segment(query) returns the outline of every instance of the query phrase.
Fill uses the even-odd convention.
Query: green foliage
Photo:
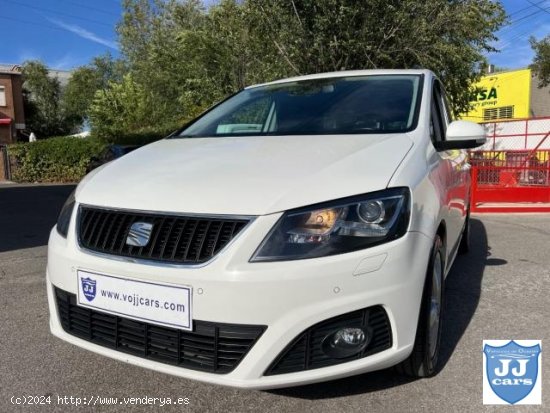
[[[224,97],[254,83],[264,82],[288,76],[349,69],[390,68],[431,68],[444,81],[455,112],[464,112],[469,107],[469,92],[486,62],[483,54],[493,50],[491,43],[495,38],[494,34],[506,20],[501,3],[490,0],[429,0],[420,2],[416,0],[273,0],[223,0],[206,8],[201,0],[123,0],[123,19],[117,27],[122,55],[128,70],[128,75],[95,94],[89,113],[94,133],[105,139],[113,139],[129,132],[164,129],[164,125],[182,124]]]
[[[142,146],[156,141],[166,137],[176,130],[180,128],[180,124],[169,127],[162,127],[154,128],[150,127],[132,131],[122,131],[111,136],[109,135],[98,136],[96,132],[92,132],[92,137],[106,143],[126,146]]]
[[[531,46],[535,54],[533,62],[530,66],[534,73],[538,76],[539,80],[539,87],[545,87],[550,85],[550,35],[549,35],[537,42],[535,38],[530,39]]]
[[[107,88],[96,91],[93,102],[90,107],[89,114],[91,124],[95,135],[103,139],[109,139],[130,132],[139,131],[146,128],[155,123],[153,118],[155,110],[154,103],[154,98],[143,89],[134,79],[132,74],[125,75],[120,83],[110,82]]]
[[[183,81],[179,101],[189,116],[195,115],[222,98],[251,84],[264,82],[287,76],[292,73],[282,62],[275,49],[268,44],[253,30],[255,18],[247,2],[238,2],[234,0],[224,0],[210,8],[207,14],[202,15],[200,29],[188,28],[177,31],[177,39],[182,49],[189,68]],[[174,12],[177,16],[186,15],[181,6],[177,5]]]
[[[82,124],[87,116],[88,110],[95,93],[100,87],[100,78],[97,73],[93,68],[86,66],[82,66],[74,71],[65,89],[63,103],[66,114],[74,124]]]
[[[63,91],[62,100],[62,106],[64,113],[69,123],[80,126],[87,120],[90,106],[97,90],[107,88],[110,81],[120,81],[125,69],[121,61],[115,60],[109,54],[94,58],[89,65],[79,67],[73,71],[69,80]]]
[[[89,109],[89,113],[93,136],[104,142],[122,145],[144,145],[165,137],[181,126],[182,120],[174,122],[166,121],[161,123],[151,122],[154,110],[154,98],[148,94],[136,83],[131,74],[126,74],[120,83],[110,82],[107,88],[96,92],[94,100]]]
[[[97,156],[105,149],[106,144],[97,139],[88,138],[84,139],[72,137],[56,137],[50,139],[29,143],[20,143],[9,145],[8,152],[13,166],[12,173],[13,179],[17,182],[77,182],[86,174],[86,170],[92,157]]]
[[[500,3],[489,0],[473,0],[459,1],[437,0],[422,1],[412,0],[368,0],[360,3],[353,0],[307,0],[297,1],[275,0],[268,2],[260,0],[247,0],[246,4],[254,18],[254,32],[273,53],[273,48],[292,74],[302,74],[349,69],[400,68],[427,68],[432,70],[442,79],[451,98],[455,111],[462,112],[467,108],[470,86],[477,78],[478,67],[485,62],[484,52],[494,50],[489,43],[496,38],[493,33],[505,22],[505,13]]]
[[[200,0],[171,1],[127,0],[123,3],[124,17],[118,28],[119,38],[123,54],[128,62],[133,81],[137,87],[144,91],[149,110],[139,127],[162,125],[181,125],[224,97],[250,84],[278,78],[287,74],[280,62],[279,57],[272,53],[266,55],[264,46],[249,29],[251,16],[246,5],[233,0],[222,1],[206,10]],[[125,99],[119,95],[123,92],[114,88],[109,96],[100,96],[102,104],[107,99],[116,99],[120,103]],[[102,126],[103,120],[96,111],[94,128]],[[97,133],[114,135],[111,131],[103,129]]]
[[[48,70],[44,64],[38,61],[27,61],[22,65],[25,113],[27,128],[33,132],[39,137],[47,137],[72,133],[76,126],[64,116],[60,103],[62,90],[58,80],[48,76]]]
[[[47,67],[41,61],[28,61],[23,64],[23,92],[27,127],[33,132],[40,138],[70,134],[78,131],[87,119],[90,105],[97,90],[107,87],[109,81],[120,81],[126,69],[122,61],[113,59],[110,55],[95,57],[90,64],[76,69],[72,74],[67,84],[63,89],[57,78],[49,76]]]
[[[178,33],[188,30],[193,32],[200,29],[204,15],[201,1],[185,0],[179,6],[173,0],[124,0],[123,5],[124,11],[123,18],[117,29],[122,52],[130,69],[132,81],[144,94],[149,108],[139,123],[138,127],[145,125],[150,126],[180,122],[189,116],[179,99],[184,93],[188,80],[196,71],[190,60],[188,47],[178,40]],[[208,86],[203,84],[206,94]]]

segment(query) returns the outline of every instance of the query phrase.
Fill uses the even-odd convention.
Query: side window
[[[440,89],[436,83],[434,83],[432,92],[431,107],[431,117],[430,132],[432,141],[435,142],[444,140],[445,131],[447,126],[444,119],[444,114]]]

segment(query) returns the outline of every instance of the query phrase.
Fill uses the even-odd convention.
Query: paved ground
[[[544,344],[550,343],[550,325],[548,318],[550,307],[550,216],[477,216],[473,222],[473,254],[458,259],[448,280],[446,326],[443,347],[445,367],[436,378],[413,381],[399,378],[389,370],[317,385],[267,392],[237,390],[199,383],[145,370],[98,356],[64,343],[49,335],[44,276],[47,235],[65,198],[73,188],[69,186],[0,186],[0,412],[25,411],[75,411],[75,407],[58,405],[56,396],[90,397],[188,397],[188,406],[156,408],[161,412],[184,411],[203,412],[207,411],[242,412],[246,411],[331,412],[476,412],[482,410],[482,339],[542,339]],[[53,397],[51,406],[18,408],[10,404],[10,396],[49,395]],[[550,404],[550,357],[543,352],[543,404]],[[524,406],[513,411],[543,411],[542,407]],[[154,411],[152,407],[132,406],[129,411]],[[117,411],[122,409],[104,406],[93,411]],[[489,411],[512,410],[500,407],[485,407]],[[90,407],[79,407],[84,411],[92,411]]]

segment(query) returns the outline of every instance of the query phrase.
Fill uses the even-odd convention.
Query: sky
[[[513,69],[526,67],[532,62],[533,56],[533,52],[529,43],[529,38],[532,36],[539,40],[550,34],[550,0],[504,0],[502,2],[508,15],[509,23],[497,32],[498,41],[494,42],[494,47],[500,51],[497,53],[492,53],[486,56],[491,63],[503,68]]]
[[[39,59],[46,63],[51,68],[67,70],[88,63],[94,56],[109,53],[116,57],[119,53],[116,39],[115,26],[121,16],[120,0],[0,0],[0,38],[2,42],[0,49],[0,63],[9,63],[20,64],[26,60]],[[501,67],[512,69],[524,67],[531,63],[533,55],[528,39],[531,35],[539,39],[550,34],[550,0],[502,0],[511,22],[497,33],[499,40],[493,44],[501,52],[488,54],[489,62]],[[209,0],[205,3],[213,3]]]
[[[121,0],[0,0],[0,36],[2,46],[0,48],[0,63],[14,63],[19,64],[26,60],[39,59],[46,63],[49,67],[57,69],[70,69],[87,63],[95,56],[107,53],[118,56],[118,48],[116,40],[115,26],[121,17]]]

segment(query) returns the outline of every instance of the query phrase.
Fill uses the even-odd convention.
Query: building
[[[48,68],[48,74],[50,78],[56,78],[59,82],[62,88],[64,88],[68,83],[72,75],[72,71],[70,70],[65,70]]]
[[[17,137],[18,131],[25,129],[25,121],[23,104],[22,83],[22,79],[20,67],[16,65],[0,65],[0,144],[6,144],[15,142]]]
[[[487,74],[476,84],[477,90],[472,96],[471,103],[473,108],[461,118],[478,122],[500,121],[510,119],[520,119],[550,116],[550,87],[538,88],[538,78],[532,74],[531,69],[521,69]]]
[[[539,81],[537,77],[533,75],[531,82],[530,112],[530,117],[550,117],[550,85],[542,88],[539,87]]]

